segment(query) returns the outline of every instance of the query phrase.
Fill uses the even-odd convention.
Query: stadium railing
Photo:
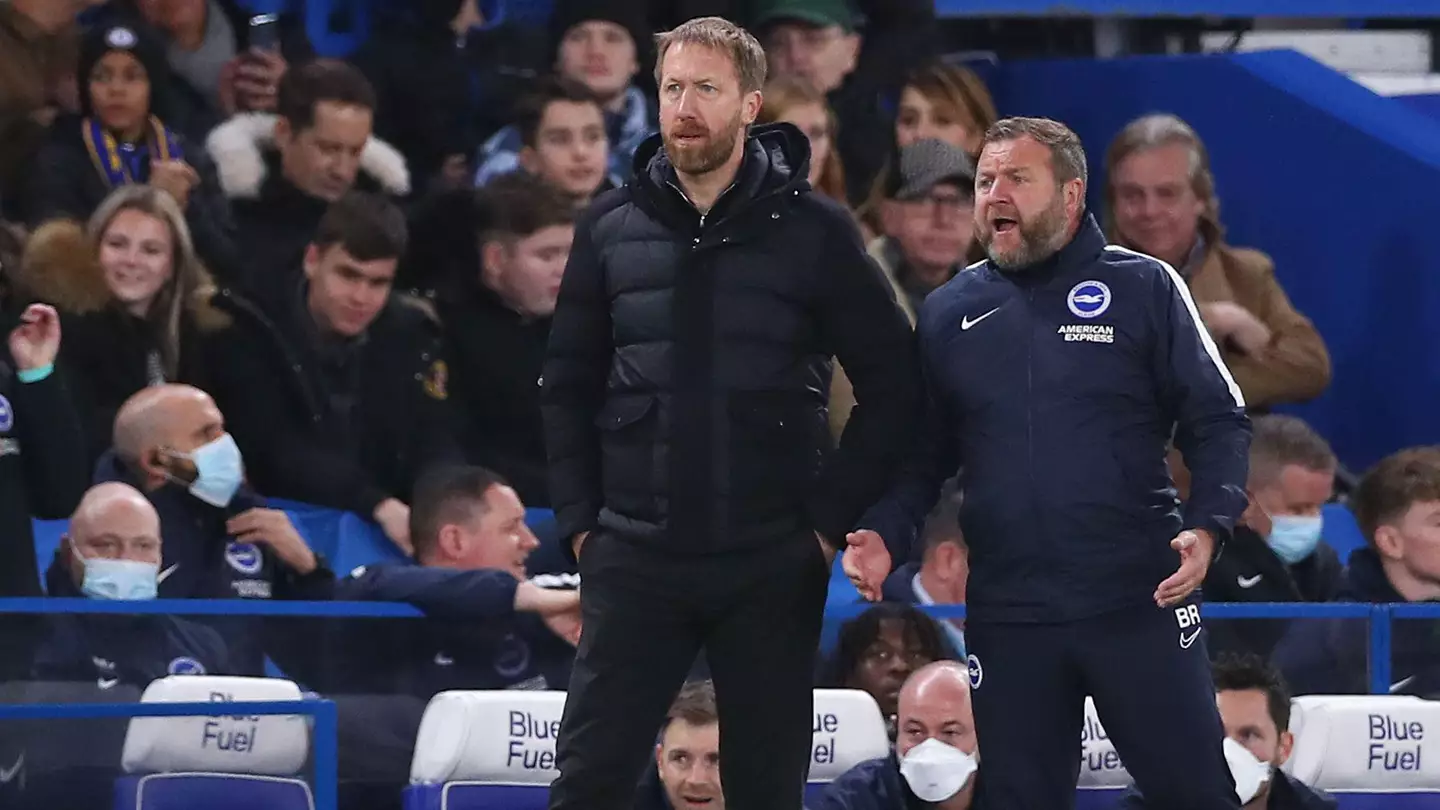
[[[192,616],[268,616],[413,619],[425,616],[420,610],[406,604],[367,602],[319,602],[240,600],[175,600],[121,601],[36,597],[32,598],[0,598],[0,615],[77,613],[90,614],[168,614]],[[1203,603],[1201,616],[1211,619],[1368,619],[1369,682],[1371,694],[1388,694],[1391,682],[1392,625],[1395,620],[1440,620],[1440,603],[1375,604],[1351,603]],[[871,605],[864,602],[826,605],[826,621],[843,620],[859,615]],[[934,618],[963,618],[966,610],[963,605],[916,606]]]

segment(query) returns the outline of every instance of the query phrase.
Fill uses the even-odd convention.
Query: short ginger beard
[[[677,171],[690,175],[702,175],[715,171],[724,165],[733,155],[740,132],[743,126],[740,111],[737,111],[728,124],[710,135],[703,143],[697,146],[679,147],[673,142],[672,135],[665,135],[663,139],[666,153],[672,165]]]
[[[992,247],[995,234],[993,226],[990,222],[978,223],[980,228],[979,238],[990,260],[1002,269],[1012,270],[1030,266],[1048,258],[1059,250],[1066,228],[1066,214],[1063,194],[1057,193],[1053,204],[1031,221],[1017,220],[1021,241],[1020,247],[1006,254],[998,254]]]

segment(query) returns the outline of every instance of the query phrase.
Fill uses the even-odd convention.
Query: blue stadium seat
[[[1337,799],[1341,810],[1416,810],[1440,807],[1440,753],[1433,750],[1434,741],[1440,733],[1440,704],[1414,697],[1381,695],[1377,696],[1301,696],[1294,701],[1291,726],[1296,738],[1292,756],[1282,769],[1301,781],[1325,791]]]
[[[306,35],[318,57],[343,58],[350,56],[369,36],[372,7],[372,0],[304,0]]]
[[[1323,540],[1336,551],[1342,563],[1346,562],[1352,552],[1367,545],[1367,541],[1362,533],[1354,515],[1347,505],[1338,503],[1325,504],[1322,510],[1323,527],[1322,532]]]
[[[118,810],[192,810],[200,806],[210,810],[254,810],[260,808],[279,810],[314,810],[314,801],[308,784],[302,780],[255,776],[242,777],[240,783],[234,775],[202,774],[156,774],[121,778],[116,782],[114,807]]]
[[[555,778],[554,747],[565,700],[564,692],[472,691],[441,693],[431,700],[420,726],[411,771],[411,786],[403,791],[404,810],[543,810],[548,799],[549,784]],[[887,755],[889,746],[879,708],[868,694],[855,690],[815,690],[814,740],[808,793],[812,795],[857,763]]]
[[[123,776],[115,784],[114,810],[187,810],[198,806],[220,810],[238,810],[262,807],[271,810],[313,810],[314,800],[308,785],[296,776],[304,766],[309,752],[309,728],[304,716],[135,718],[130,722],[122,755]],[[142,695],[141,703],[268,701],[299,701],[303,695],[293,682],[274,679],[204,676],[172,676],[152,682]]]

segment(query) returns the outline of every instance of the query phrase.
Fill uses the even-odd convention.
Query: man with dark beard
[[[893,555],[901,560],[943,483],[962,465],[960,522],[970,549],[966,633],[977,733],[984,742],[987,768],[976,797],[978,807],[1033,810],[1072,806],[1085,696],[1092,695],[1106,729],[1140,790],[1158,806],[1180,810],[1237,809],[1238,799],[1226,762],[1195,590],[1244,508],[1250,430],[1241,395],[1198,316],[1187,286],[1171,267],[1148,256],[1110,246],[1084,205],[1087,175],[1083,146],[1071,130],[1053,120],[1020,118],[1000,121],[987,132],[976,174],[976,231],[989,257],[928,296],[917,325],[923,378],[929,383],[924,438],[891,494],[862,519],[857,536],[885,538]],[[1164,458],[1172,435],[1194,475],[1190,499],[1181,510]],[[882,584],[862,576],[856,584],[873,599]]]
[[[726,731],[720,766],[727,805],[752,810],[798,810],[811,747],[812,673],[831,563],[865,505],[881,497],[913,438],[920,389],[910,330],[880,273],[867,256],[849,213],[809,188],[809,141],[790,123],[754,128],[766,74],[764,51],[750,34],[721,18],[698,18],[658,37],[660,132],[637,151],[634,182],[599,197],[579,221],[553,319],[541,391],[552,500],[560,531],[579,560],[583,628],[557,743],[551,810],[628,810],[668,707],[702,648],[716,687],[720,725]],[[854,385],[857,403],[837,447],[829,439],[826,407],[832,358],[839,358]],[[846,568],[882,578],[888,571],[883,542],[860,537],[845,552]]]

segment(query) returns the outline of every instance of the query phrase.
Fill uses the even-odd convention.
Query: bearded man
[[[901,561],[943,482],[962,467],[960,524],[970,550],[967,592],[966,641],[977,735],[985,746],[986,768],[975,798],[977,807],[1035,810],[1072,806],[1086,695],[1092,696],[1104,727],[1139,789],[1154,806],[1186,810],[1237,810],[1239,802],[1224,752],[1196,590],[1244,508],[1250,434],[1241,394],[1198,315],[1187,286],[1173,268],[1151,257],[1109,245],[1086,206],[1087,167],[1081,140],[1063,124],[1046,119],[1016,118],[999,121],[987,132],[975,175],[976,233],[989,259],[960,273],[925,299],[916,328],[929,406],[918,448],[892,492],[863,519],[856,539],[867,549],[880,536]],[[1190,497],[1181,509],[1166,463],[1171,437],[1194,474]],[[880,583],[860,579],[862,592],[878,591]]]
[[[582,632],[557,744],[558,779],[552,785],[551,810],[628,810],[671,702],[702,649],[715,687],[720,728],[725,729],[720,771],[727,805],[752,810],[799,810],[810,757],[813,667],[831,565],[842,548],[847,570],[882,580],[890,565],[882,540],[864,539],[846,549],[846,536],[866,506],[882,497],[912,442],[921,389],[910,329],[883,276],[868,258],[850,214],[808,186],[809,141],[789,123],[753,128],[766,75],[765,53],[753,36],[722,18],[697,18],[657,38],[660,133],[638,148],[633,182],[599,197],[580,218],[555,309],[541,392],[552,504],[581,574]],[[857,402],[838,446],[827,435],[831,358],[837,358],[854,384]]]

